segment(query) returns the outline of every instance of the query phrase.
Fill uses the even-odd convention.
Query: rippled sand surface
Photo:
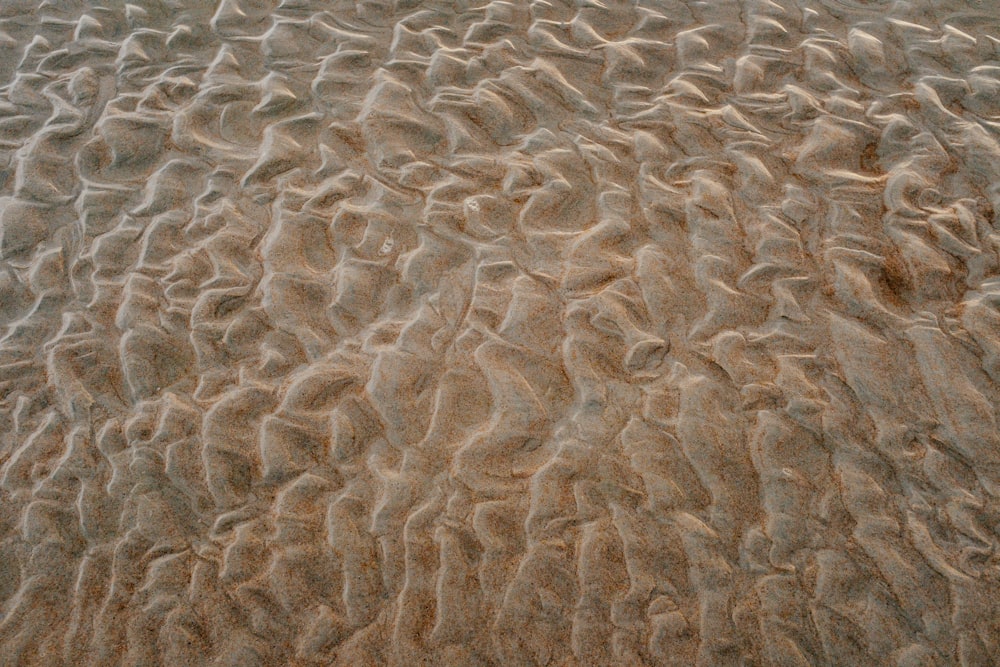
[[[2,666],[255,666],[983,666],[1000,664],[1000,9],[992,0],[536,0],[531,2],[276,0],[4,0],[0,5],[0,658]]]

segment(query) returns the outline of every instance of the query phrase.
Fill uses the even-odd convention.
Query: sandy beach
[[[361,0],[2,0],[0,11],[0,665],[7,667],[639,667],[1000,666],[1000,5],[988,0]]]

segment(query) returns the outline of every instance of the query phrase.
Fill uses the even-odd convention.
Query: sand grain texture
[[[263,666],[982,666],[1000,663],[1000,6],[988,0],[563,0],[505,1],[337,0],[4,0],[0,12],[0,666],[258,667]]]

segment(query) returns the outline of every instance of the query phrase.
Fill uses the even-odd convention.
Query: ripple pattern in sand
[[[0,664],[14,666],[284,666],[992,665],[1000,657],[1000,9],[986,1],[625,0],[441,1],[195,0],[7,0],[0,5],[0,360]]]

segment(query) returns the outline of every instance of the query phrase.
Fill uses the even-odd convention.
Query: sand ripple
[[[989,0],[493,1],[133,0],[0,2],[0,355],[0,665],[128,666],[605,665],[991,665],[1000,657],[1000,14]]]

